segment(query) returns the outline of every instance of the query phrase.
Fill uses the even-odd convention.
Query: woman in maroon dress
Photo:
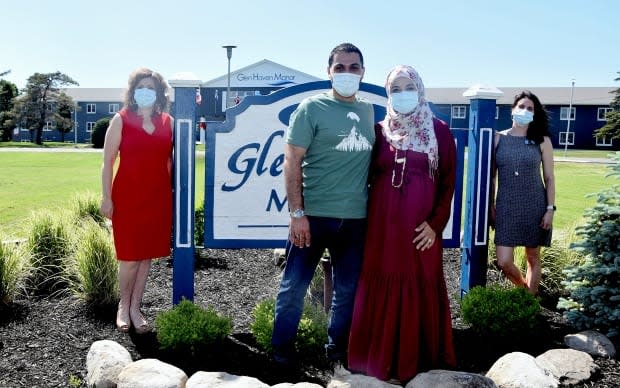
[[[394,379],[405,383],[422,370],[455,365],[449,302],[442,267],[442,232],[450,216],[455,180],[455,143],[448,126],[434,117],[426,99],[422,81],[414,68],[400,65],[387,74],[386,89],[389,97],[386,118],[376,126],[377,139],[371,169],[368,226],[363,267],[357,289],[349,345],[349,368],[383,380]]]
[[[119,331],[127,332],[132,325],[138,334],[148,331],[148,323],[139,311],[152,259],[169,256],[172,221],[172,198],[171,171],[173,118],[165,112],[168,106],[167,85],[161,75],[148,69],[142,68],[133,72],[130,76],[123,109],[111,119],[106,135],[104,149],[104,161],[102,171],[102,187],[103,195],[101,213],[112,220],[114,241],[119,267],[120,300],[117,313],[116,324]],[[115,176],[114,165],[119,154],[120,160]]]

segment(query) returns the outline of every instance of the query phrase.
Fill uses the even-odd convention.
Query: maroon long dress
[[[134,112],[124,108],[119,113],[123,121],[121,142],[119,147],[120,161],[112,186],[112,198],[114,206],[112,221],[115,247],[118,260],[142,260],[168,256],[170,254],[172,222],[172,188],[169,162],[172,154],[172,140],[171,117],[165,113],[153,115],[152,119],[155,129],[151,135],[142,128],[143,119]]]
[[[424,153],[407,151],[404,181],[401,188],[393,187],[394,150],[381,132],[380,123],[376,127],[377,143],[372,167],[371,190],[369,200],[368,227],[363,266],[356,294],[349,344],[349,369],[385,380],[395,378],[405,383],[421,371],[437,367],[448,367],[455,364],[450,309],[442,265],[442,243],[441,234],[449,218],[455,180],[455,142],[445,122],[433,119],[439,150],[439,164],[437,174],[433,180],[429,175],[428,156]],[[413,230],[425,220],[438,235],[430,249],[418,251],[412,241],[417,233]],[[397,187],[400,177],[399,164],[394,179]],[[399,151],[399,159],[404,151]]]

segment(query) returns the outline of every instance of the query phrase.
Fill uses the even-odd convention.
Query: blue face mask
[[[392,93],[389,98],[389,103],[392,108],[397,112],[401,114],[406,114],[412,112],[419,103],[419,96],[417,91],[401,91],[403,92]]]
[[[525,109],[516,109],[513,113],[513,119],[516,123],[518,125],[523,126],[527,125],[533,121],[534,113]]]
[[[134,98],[139,108],[145,108],[153,106],[156,100],[156,93],[154,90],[146,88],[139,88],[134,90]]]

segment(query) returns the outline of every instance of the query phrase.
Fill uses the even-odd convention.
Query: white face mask
[[[513,113],[513,118],[516,123],[521,126],[523,126],[527,125],[531,122],[533,121],[533,116],[534,116],[533,112],[531,112],[525,109],[515,109]]]
[[[134,90],[134,99],[138,107],[142,108],[151,107],[155,103],[156,99],[156,93],[154,90],[146,88],[139,88]]]
[[[340,96],[345,97],[351,97],[358,91],[361,78],[361,76],[356,74],[350,73],[334,73],[332,76],[332,87]]]
[[[419,102],[419,96],[417,91],[403,91],[401,92],[392,93],[389,98],[388,104],[398,113],[403,114],[409,113],[415,109]]]

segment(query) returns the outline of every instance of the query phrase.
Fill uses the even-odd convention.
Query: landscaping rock
[[[512,352],[503,356],[496,361],[486,375],[488,377],[493,380],[498,387],[503,388],[554,388],[559,386],[559,381],[547,370],[538,365],[534,357],[528,354],[520,352]]]
[[[616,350],[613,344],[605,335],[593,330],[587,330],[576,334],[572,334],[564,336],[564,341],[567,346],[573,349],[583,351],[594,356],[607,357],[613,358],[616,354]]]
[[[589,380],[594,373],[597,372],[598,368],[591,356],[587,353],[571,349],[552,349],[536,357],[537,363],[542,367],[548,370],[559,380],[562,385],[574,385]]]
[[[155,359],[143,359],[132,363],[125,367],[119,375],[118,388],[184,388],[188,378],[186,374],[180,369],[174,366]]]
[[[129,364],[133,362],[130,353],[122,346],[115,341],[107,340],[93,342],[87,354],[86,361],[87,374],[86,381],[88,387],[103,388],[112,388],[117,386],[118,382],[118,374]]]
[[[487,377],[478,374],[463,372],[444,370],[432,370],[418,375],[406,385],[406,388],[426,388],[430,387],[437,388],[495,388],[497,387],[493,380]]]

